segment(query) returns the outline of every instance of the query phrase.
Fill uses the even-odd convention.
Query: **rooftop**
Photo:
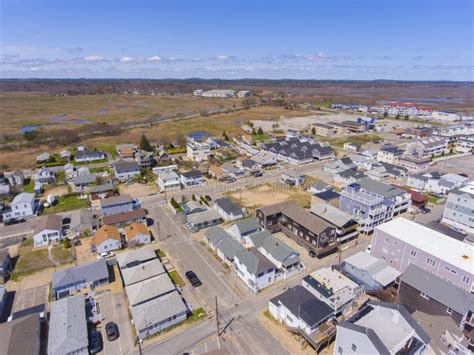
[[[262,273],[275,268],[272,262],[269,260],[255,248],[251,248],[251,249],[240,252],[236,256],[239,260],[241,264],[245,265],[249,273],[255,275]]]
[[[401,273],[397,270],[389,265],[384,261],[373,256],[367,253],[361,251],[345,259],[344,262],[349,264],[360,270],[366,270],[370,275],[370,276],[384,287],[396,280],[396,279]]]
[[[121,204],[125,204],[132,203],[132,198],[128,195],[123,195],[119,196],[115,196],[107,198],[100,200],[100,202],[101,208],[113,206]]]
[[[93,244],[98,245],[105,241],[109,239],[113,239],[119,241],[121,240],[120,234],[117,227],[110,225],[104,224],[97,230],[93,238],[92,237],[92,242]]]
[[[37,313],[7,322],[0,324],[0,344],[3,344],[0,348],[0,355],[23,354],[36,354],[40,348],[41,339],[40,338],[40,323],[39,314]]]
[[[150,235],[150,233],[146,225],[142,223],[136,222],[124,228],[124,234],[127,241],[129,241],[139,234],[146,235]]]
[[[128,264],[139,262],[139,263],[153,259],[155,259],[157,256],[154,250],[149,247],[143,247],[138,249],[130,250],[126,251],[117,255],[117,262],[121,267]]]
[[[159,297],[176,290],[176,288],[166,273],[159,275],[141,282],[126,286],[126,291],[129,301],[132,306],[141,303],[148,301],[155,298]]]
[[[337,227],[341,228],[347,225],[353,221],[352,217],[346,213],[335,207],[331,205],[327,204],[320,203],[312,204],[310,211],[317,216],[334,225]]]
[[[406,243],[415,247],[469,273],[473,273],[474,251],[474,246],[465,243],[428,228],[422,225],[404,218],[400,217],[380,225],[375,228],[375,235],[377,235],[377,231],[382,231]]]
[[[52,286],[54,289],[76,283],[81,281],[92,282],[97,280],[101,280],[109,277],[108,267],[106,262],[103,258],[98,260],[64,269],[59,270],[54,272],[52,276]]]
[[[214,200],[214,204],[215,204],[220,208],[225,211],[225,213],[231,214],[234,215],[240,215],[243,213],[241,207],[231,201],[229,198],[224,197]]]
[[[111,224],[111,225],[138,219],[144,219],[146,216],[146,210],[142,208],[138,209],[136,209],[131,211],[105,216],[101,219],[104,224]]]
[[[36,234],[46,230],[62,231],[62,223],[63,219],[62,217],[58,215],[51,214],[44,217],[40,218],[38,222],[35,224],[33,233]]]
[[[199,224],[216,220],[221,219],[221,217],[216,211],[212,210],[205,210],[207,211],[192,214],[187,216],[187,218],[188,222],[195,226]]]
[[[153,259],[139,265],[124,269],[121,270],[122,277],[125,285],[128,286],[162,274],[166,271],[163,266],[161,262],[157,259]]]

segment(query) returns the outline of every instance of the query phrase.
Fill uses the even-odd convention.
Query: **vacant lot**
[[[47,214],[70,211],[83,208],[89,205],[89,199],[80,199],[75,195],[67,195],[65,196],[60,196],[57,203],[51,207],[43,209],[43,214]]]

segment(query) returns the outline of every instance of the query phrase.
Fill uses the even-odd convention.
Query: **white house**
[[[101,151],[80,150],[82,151],[77,151],[75,155],[75,161],[78,162],[92,162],[105,159],[106,157],[105,153]]]
[[[122,160],[120,161],[119,161],[114,164],[114,168],[115,176],[120,180],[127,180],[135,176],[140,175],[140,169],[139,164],[135,161],[128,161]]]
[[[13,200],[9,207],[5,208],[3,211],[3,221],[14,219],[29,218],[35,215],[38,207],[38,204],[33,193],[21,193],[16,195]]]
[[[151,242],[151,236],[150,232],[147,227],[144,223],[135,222],[128,226],[124,228],[124,233],[126,242],[128,247],[136,246],[137,245],[146,244]]]
[[[164,172],[159,174],[157,179],[156,182],[160,189],[160,191],[169,191],[180,190],[181,188],[181,182],[179,176],[173,171],[169,171],[171,172]]]
[[[51,170],[47,168],[42,167],[41,169],[40,167],[32,177],[33,180],[37,183],[46,184],[54,182],[56,180],[55,175],[55,173]]]
[[[234,258],[234,267],[237,274],[244,282],[252,292],[256,293],[275,282],[275,265],[262,254],[254,248],[236,254]]]
[[[458,113],[445,111],[434,111],[431,113],[431,117],[435,120],[442,121],[457,121],[461,119],[461,117]]]
[[[228,233],[239,241],[242,241],[246,237],[254,233],[258,232],[262,230],[262,228],[255,217],[249,217],[247,218],[238,220],[232,224],[227,230]]]
[[[95,249],[98,254],[105,252],[113,251],[114,250],[121,249],[122,245],[121,236],[117,227],[109,225],[104,225],[97,230],[92,240],[92,245],[94,245]]]
[[[295,170],[289,170],[282,173],[282,177],[281,178],[282,182],[288,185],[293,186],[299,187],[300,186],[304,183],[305,179],[304,174],[300,173]]]
[[[33,233],[33,237],[34,247],[47,246],[51,242],[58,242],[62,240],[63,238],[62,216],[52,214],[41,218],[35,225]]]
[[[213,207],[222,217],[225,221],[229,221],[241,218],[245,216],[245,211],[241,207],[234,203],[228,198],[220,198],[213,201]]]
[[[180,180],[184,188],[185,187],[197,187],[202,185],[206,183],[203,176],[201,172],[197,170],[193,170],[188,172],[182,173],[180,175]]]

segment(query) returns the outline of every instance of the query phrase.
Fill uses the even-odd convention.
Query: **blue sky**
[[[425,80],[473,80],[473,0],[340,0],[236,1],[232,0],[208,1],[79,0],[1,0],[0,11],[0,72],[2,77],[101,78],[187,78],[191,77],[214,78],[377,79]]]

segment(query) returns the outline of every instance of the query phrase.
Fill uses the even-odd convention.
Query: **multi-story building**
[[[339,208],[354,218],[359,224],[359,231],[367,234],[373,231],[376,226],[390,220],[394,217],[403,213],[407,212],[411,202],[411,195],[407,192],[399,188],[366,178],[362,178],[359,182],[348,185],[341,193],[339,204]]]
[[[384,105],[383,111],[388,113],[388,115],[393,116],[407,116],[405,115],[412,116],[417,116],[418,114],[418,109],[416,105],[412,103],[411,103],[410,103],[388,102],[388,103]]]
[[[23,219],[30,218],[34,216],[37,210],[39,205],[37,200],[35,199],[35,195],[31,193],[21,193],[16,195],[9,207],[5,208],[3,211],[3,220],[5,221],[15,219]]]
[[[442,137],[432,136],[433,137],[419,139],[419,140],[407,144],[405,152],[406,155],[413,155],[419,157],[431,157],[435,155],[440,155],[448,152],[448,140]]]
[[[410,263],[414,264],[470,292],[474,291],[474,271],[473,267],[474,253],[474,246],[468,244],[404,218],[398,218],[376,227],[372,243],[371,254],[376,257],[386,261],[403,274]]]
[[[377,161],[392,164],[396,164],[398,160],[398,159],[402,154],[404,152],[397,147],[390,144],[386,144],[378,151],[377,156]]]
[[[420,157],[408,155],[403,155],[398,157],[398,160],[397,165],[401,167],[406,169],[410,173],[419,173],[425,171],[429,168],[431,161],[431,157]]]
[[[313,123],[311,126],[315,133],[317,135],[327,137],[325,136],[330,136],[334,135],[335,131],[334,127],[331,125],[319,123]]]
[[[204,161],[209,159],[211,150],[211,146],[208,141],[210,137],[209,133],[205,131],[197,131],[190,133],[187,137],[187,146],[186,144],[187,152],[187,156],[190,160],[199,162]]]
[[[445,207],[442,219],[442,223],[449,225],[470,234],[474,234],[474,184],[472,181],[470,184],[459,189],[456,189],[450,192]]]

